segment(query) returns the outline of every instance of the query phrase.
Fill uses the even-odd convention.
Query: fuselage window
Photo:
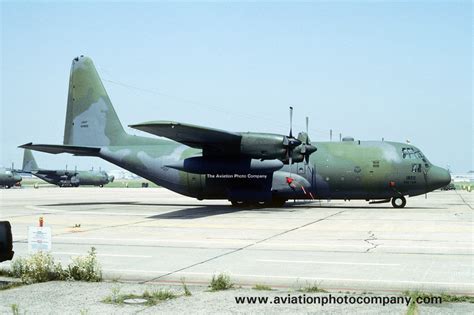
[[[373,161],[373,166],[374,168],[379,167],[380,164],[379,161]]]
[[[412,164],[412,171],[413,173],[420,172],[421,172],[421,164]]]

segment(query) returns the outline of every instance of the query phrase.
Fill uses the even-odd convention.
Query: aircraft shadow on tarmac
[[[202,206],[173,211],[148,217],[154,219],[194,219],[199,218],[219,215],[233,213],[249,211],[256,214],[258,213],[261,214],[279,212],[294,212],[298,210],[290,207],[282,208],[271,208],[251,207],[237,208],[228,206],[216,205],[208,205],[206,206]]]
[[[392,210],[396,211],[401,209],[394,209],[390,206],[370,205],[365,206],[333,205],[303,202],[289,202],[284,207],[278,208],[265,208],[256,206],[239,208],[233,207],[229,205],[197,205],[181,203],[144,203],[136,201],[128,202],[80,202],[68,203],[46,204],[41,206],[46,207],[63,207],[86,206],[93,206],[110,205],[108,206],[120,205],[131,206],[132,208],[145,206],[156,207],[187,207],[187,208],[176,210],[149,216],[146,218],[153,219],[194,219],[232,213],[250,211],[255,214],[259,213],[262,214],[280,212],[296,212],[303,209],[339,209],[350,210],[354,209],[373,210],[379,209]],[[402,210],[407,211],[419,209],[431,209],[434,207],[408,207]],[[98,211],[103,210],[98,208],[88,209],[71,209],[71,211]]]
[[[292,212],[299,210],[295,207],[270,208],[254,207],[246,207],[240,208],[232,207],[229,205],[197,205],[189,204],[167,203],[163,204],[159,203],[124,202],[123,202],[76,202],[72,203],[45,204],[40,207],[64,207],[87,206],[105,206],[124,205],[138,208],[144,206],[167,207],[187,207],[187,208],[176,210],[149,216],[146,218],[155,219],[192,219],[246,211],[252,211],[252,213]],[[89,211],[99,211],[96,213],[100,214],[99,210],[107,210],[94,207],[90,209],[86,208],[76,209],[69,209],[74,212]]]
[[[93,205],[91,206],[100,205],[127,205],[134,206],[132,205],[143,206],[193,206],[189,204],[176,204],[168,203],[170,204],[150,203],[144,203],[137,201],[131,201],[129,202],[83,202],[63,203],[45,204],[40,206],[48,207],[67,206],[82,206]]]

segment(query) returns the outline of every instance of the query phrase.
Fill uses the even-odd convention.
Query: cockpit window
[[[418,150],[413,148],[402,148],[402,157],[405,159],[423,159],[424,157],[422,153]]]
[[[418,149],[410,147],[405,147],[407,148],[402,148],[402,155],[403,159],[421,159],[423,162],[425,167],[428,168],[430,167],[430,164],[424,155]]]
[[[402,148],[402,155],[403,159],[415,159],[417,158],[416,154],[419,152],[414,152],[416,151],[412,148]]]

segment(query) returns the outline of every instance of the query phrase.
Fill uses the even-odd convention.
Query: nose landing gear
[[[398,197],[393,197],[391,201],[392,206],[395,208],[404,208],[406,204],[406,198],[404,196],[400,196]]]

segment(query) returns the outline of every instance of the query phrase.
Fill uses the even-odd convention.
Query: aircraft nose
[[[19,175],[15,175],[14,178],[14,179],[16,182],[20,182],[22,179],[23,178]]]
[[[434,166],[429,170],[429,171],[427,175],[427,183],[430,190],[434,190],[443,187],[447,185],[451,182],[451,177],[449,172],[445,169],[440,167]]]

